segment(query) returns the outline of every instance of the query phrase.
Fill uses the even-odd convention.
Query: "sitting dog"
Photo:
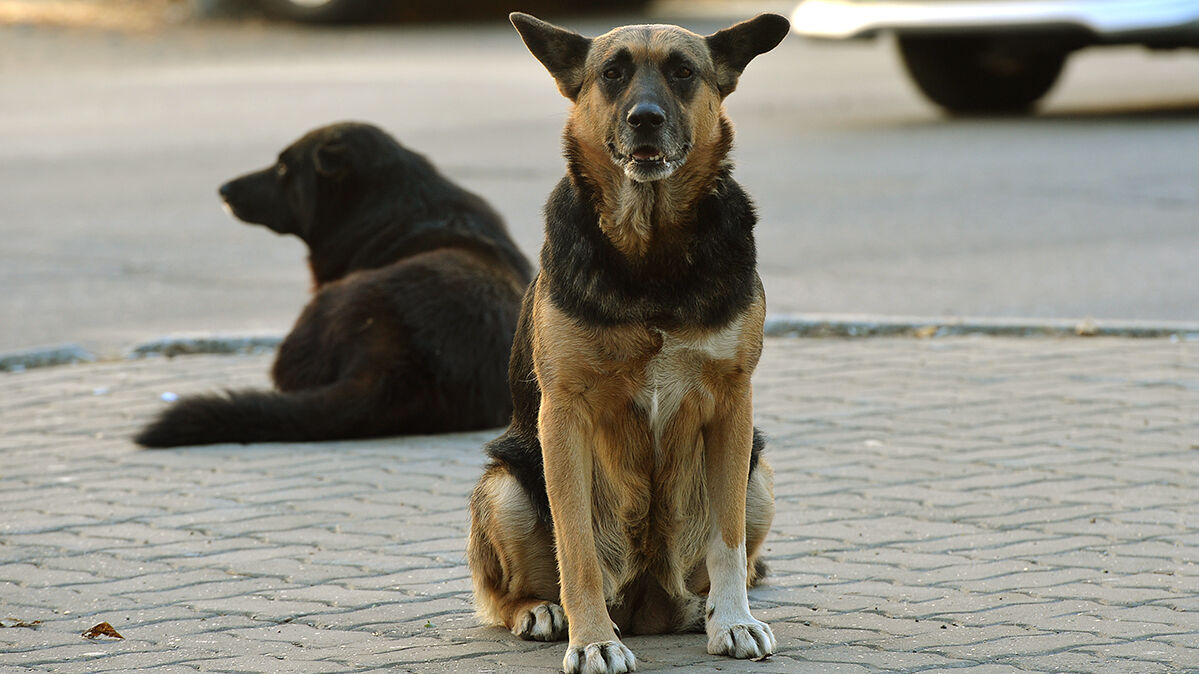
[[[564,135],[567,174],[548,198],[541,271],[525,294],[509,370],[515,411],[509,430],[486,447],[492,462],[473,491],[468,552],[477,609],[483,619],[531,640],[570,639],[563,665],[566,672],[631,672],[637,663],[617,634],[707,630],[709,653],[756,659],[773,652],[777,644],[769,627],[750,616],[746,588],[764,571],[757,557],[774,515],[772,470],[759,456],[763,443],[752,423],[751,375],[761,354],[765,300],[756,265],[753,205],[729,172],[732,131],[722,106],[750,59],[777,46],[790,28],[785,18],[767,14],[704,37],[674,26],[630,25],[591,39],[517,12],[510,17],[525,43],[573,103]]]
[[[242,391],[182,398],[140,433],[135,441],[149,448],[227,442],[308,441],[467,430],[502,426],[512,413],[505,374],[522,295],[532,275],[528,262],[508,235],[501,218],[480,198],[442,177],[425,158],[405,148],[379,128],[361,123],[342,123],[315,129],[284,150],[274,165],[231,181],[220,187],[221,196],[237,218],[301,238],[307,244],[315,294],[279,348],[272,372],[277,391]]]

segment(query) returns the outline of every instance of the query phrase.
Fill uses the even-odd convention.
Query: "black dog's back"
[[[506,371],[522,293],[529,280],[529,264],[509,237],[500,217],[481,199],[440,176],[428,162],[371,126],[337,125],[312,132],[283,153],[286,170],[271,167],[232,182],[221,190],[236,214],[306,240],[317,290],[278,352],[272,373],[278,390],[185,397],[138,435],[136,442],[152,447],[232,442],[307,441],[477,429],[502,425],[512,413]],[[297,213],[292,220],[278,216],[278,208],[309,198],[311,213]],[[310,197],[277,179],[280,173],[310,185]],[[328,146],[334,145],[339,166],[331,167]],[[279,197],[273,208],[258,209],[257,203]],[[273,194],[286,186],[293,189],[288,195]],[[233,203],[243,197],[254,205]]]
[[[445,178],[426,157],[405,147],[375,127],[345,123],[329,128],[344,129],[339,144],[356,144],[352,151],[377,155],[366,165],[352,168],[341,167],[335,177],[344,187],[347,171],[353,170],[353,185],[336,205],[338,210],[328,222],[322,220],[306,230],[295,233],[309,245],[311,265],[316,286],[357,271],[385,266],[427,250],[450,247],[468,249],[496,259],[527,283],[531,274],[530,264],[511,239],[502,219],[484,199]]]

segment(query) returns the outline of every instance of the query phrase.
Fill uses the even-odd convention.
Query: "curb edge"
[[[765,325],[765,335],[772,337],[792,336],[796,337],[857,338],[898,336],[924,338],[971,335],[1031,337],[1097,337],[1164,338],[1199,342],[1199,322],[1073,319],[927,317],[824,314],[768,315]]]
[[[175,335],[162,337],[137,344],[125,352],[124,359],[129,360],[163,356],[169,358],[181,355],[214,354],[248,354],[268,352],[278,347],[284,338],[279,335],[235,335],[205,334],[203,335]]]
[[[767,337],[834,338],[906,337],[923,338],[976,335],[1019,337],[1109,337],[1169,339],[1173,341],[1199,341],[1199,322],[1073,319],[935,317],[890,316],[843,314],[773,314],[766,317],[764,333]],[[134,345],[119,358],[126,360],[208,354],[252,354],[270,352],[284,340],[282,335],[237,335],[203,334],[164,336]],[[0,372],[20,372],[28,369],[101,360],[96,355],[77,344],[68,343],[0,353]]]

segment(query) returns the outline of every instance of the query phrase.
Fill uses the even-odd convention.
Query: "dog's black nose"
[[[635,128],[645,127],[657,127],[662,125],[665,120],[665,114],[661,107],[656,104],[647,102],[643,102],[635,105],[629,112],[627,116],[627,121],[629,125]]]
[[[220,196],[223,200],[228,201],[231,191],[231,182],[228,182],[221,185],[218,191]]]

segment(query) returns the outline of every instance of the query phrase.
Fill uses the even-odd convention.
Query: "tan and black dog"
[[[568,172],[548,199],[541,272],[525,295],[509,371],[515,411],[510,428],[486,448],[493,461],[473,492],[468,552],[479,614],[529,640],[570,639],[563,666],[566,672],[623,672],[635,669],[635,659],[616,634],[707,631],[709,653],[752,659],[774,652],[771,628],[750,616],[746,588],[761,572],[758,554],[773,517],[772,471],[759,457],[762,443],[753,426],[750,378],[760,356],[765,303],[756,267],[753,205],[729,172],[732,131],[722,104],[750,59],[777,46],[790,27],[783,17],[766,14],[705,37],[671,25],[626,26],[592,39],[517,12],[510,17],[532,54],[541,61],[573,104],[564,135]]]

